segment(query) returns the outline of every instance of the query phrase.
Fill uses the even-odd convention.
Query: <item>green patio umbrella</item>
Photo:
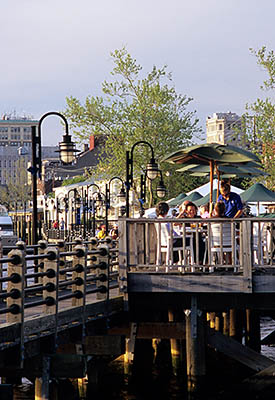
[[[257,203],[258,213],[259,216],[259,203],[262,202],[275,202],[275,192],[271,191],[264,186],[264,185],[260,183],[256,183],[253,185],[245,191],[240,195],[242,200],[246,202]]]
[[[263,176],[267,176],[269,175],[260,169],[255,167],[253,163],[241,163],[243,164],[225,165],[219,165],[218,168],[221,177],[246,177]],[[189,172],[193,176],[206,176],[210,174],[210,169],[209,165],[198,165],[194,166],[186,166],[177,170],[177,171],[182,172],[182,171]]]
[[[209,166],[210,184],[210,202],[212,205],[213,193],[213,186],[214,168],[216,171],[219,180],[220,174],[218,167],[223,164],[234,164],[252,162],[259,163],[260,167],[260,160],[256,155],[246,150],[241,149],[241,148],[229,145],[223,145],[215,143],[207,143],[209,144],[204,144],[187,147],[176,151],[165,157],[163,161],[169,162],[175,164],[192,164],[207,165]]]
[[[179,205],[183,202],[183,200],[186,196],[186,194],[184,193],[182,193],[175,198],[169,201],[166,202],[169,204],[169,207],[175,207]]]
[[[193,202],[198,206],[198,207],[208,203],[210,203],[210,194],[209,192],[206,196],[202,197],[199,199]],[[217,198],[217,193],[218,193],[217,189],[214,189],[213,192],[213,198]]]
[[[199,192],[195,191],[196,192],[193,192],[189,195],[182,200],[184,201],[189,201],[194,202],[202,198],[203,197]]]

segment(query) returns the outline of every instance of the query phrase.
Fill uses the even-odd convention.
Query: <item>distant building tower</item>
[[[235,113],[228,112],[226,113],[214,113],[212,117],[209,116],[206,121],[206,135],[207,143],[211,143],[215,142],[215,143],[236,145],[240,144],[241,136],[242,136],[241,129],[241,117]]]

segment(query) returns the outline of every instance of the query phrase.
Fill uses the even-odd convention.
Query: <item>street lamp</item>
[[[140,184],[140,196],[139,200],[141,209],[140,211],[141,217],[144,213],[143,205],[146,201],[146,187],[147,171],[146,173],[141,175]],[[160,175],[160,181],[157,186],[156,189],[156,194],[158,198],[163,198],[166,196],[167,192],[167,190],[164,184],[162,172],[161,170],[157,170]]]
[[[105,207],[106,205],[107,200],[106,199],[106,195],[100,191],[100,189],[98,185],[94,183],[91,184],[87,186],[87,191],[88,207],[92,212],[92,223],[93,221],[92,228],[92,233],[95,237],[95,233],[96,213],[98,218],[99,217],[103,218],[102,213],[103,207],[105,201]],[[94,187],[97,188],[97,192],[92,193],[92,198],[89,198],[89,191],[90,187]],[[107,219],[108,217],[105,213],[105,223],[108,223]],[[96,198],[93,196],[96,195]]]
[[[155,161],[153,148],[151,144],[145,141],[138,141],[132,146],[131,151],[126,151],[126,217],[129,217],[129,193],[130,189],[133,184],[133,153],[136,146],[140,144],[149,146],[151,150],[151,158],[149,163],[147,164],[146,169],[147,176],[150,180],[154,180],[157,176],[159,171],[157,163]]]
[[[77,194],[78,193],[76,188],[72,188],[67,192],[67,196],[64,198],[65,206],[66,220],[66,224],[67,230],[69,226],[68,222],[68,218],[67,213],[70,207],[70,193],[73,192],[74,194],[72,199],[74,200],[74,204],[76,202],[76,198]],[[74,217],[73,214],[74,209],[72,206],[71,209],[70,217],[71,223],[71,227],[73,227],[74,220],[73,217]]]
[[[121,187],[120,191],[117,195],[117,198],[122,201],[125,201],[126,199],[126,194],[123,180],[120,177],[116,176],[114,178],[113,176],[107,184],[106,182],[105,197],[105,203],[106,209],[105,213],[106,221],[106,232],[108,232],[108,211],[110,207],[111,200],[110,196],[110,192],[111,182],[115,180],[120,180],[121,182]]]
[[[69,134],[68,123],[65,117],[61,114],[57,112],[48,112],[41,117],[38,124],[38,136],[36,130],[36,126],[31,126],[32,136],[32,166],[28,170],[32,175],[32,195],[33,199],[32,218],[32,233],[33,243],[36,244],[38,240],[38,236],[37,229],[38,225],[37,223],[38,219],[37,206],[37,172],[40,179],[41,178],[42,164],[42,156],[41,133],[41,124],[45,118],[51,115],[55,115],[59,117],[64,121],[65,125],[65,135],[63,135],[63,141],[59,143],[59,150],[61,163],[67,165],[72,163],[75,157],[76,150],[75,145],[71,140],[71,136]]]

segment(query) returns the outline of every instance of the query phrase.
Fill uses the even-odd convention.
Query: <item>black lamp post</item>
[[[101,192],[99,186],[95,183],[91,183],[91,184],[87,186],[87,193],[88,203],[88,207],[92,212],[93,219],[92,232],[94,237],[95,235],[95,220],[97,208],[96,203],[100,204],[99,205],[100,210],[104,204],[104,199],[105,201],[105,206],[107,201],[106,198],[106,196],[102,193]],[[94,187],[93,186],[97,188],[97,192],[93,193],[92,198],[91,198],[89,202],[89,191],[90,187]],[[108,215],[106,216],[105,214],[105,223],[109,224],[108,223]],[[97,198],[96,199],[93,197],[96,193]],[[102,198],[102,194],[105,198],[105,199]],[[107,230],[107,225],[106,227],[106,232]]]
[[[106,232],[108,232],[108,213],[110,206],[111,201],[110,196],[110,192],[111,182],[115,180],[116,179],[121,181],[121,187],[120,191],[117,195],[117,199],[118,198],[121,200],[126,200],[126,194],[123,180],[120,177],[116,176],[114,178],[113,176],[107,184],[106,182],[105,197],[105,216]]]
[[[72,192],[74,193],[73,197],[74,203],[76,202],[77,193],[78,193],[76,188],[72,188],[74,189],[70,189],[67,194],[67,198],[66,196],[64,200],[65,201],[65,205],[66,219],[66,225],[68,229],[68,226],[67,213],[69,209],[70,203],[70,193]],[[72,222],[71,226],[73,226],[73,213],[74,209],[72,206],[71,211]],[[74,205],[75,207],[75,203]]]
[[[45,118],[51,115],[55,115],[59,117],[64,121],[65,125],[65,135],[63,135],[63,141],[59,143],[59,150],[61,163],[67,165],[72,163],[75,157],[75,151],[76,153],[75,144],[71,141],[71,137],[69,134],[68,123],[65,117],[61,114],[57,112],[48,112],[41,117],[38,124],[38,135],[36,131],[36,126],[31,126],[32,136],[32,166],[28,170],[32,175],[32,198],[33,202],[32,215],[32,233],[33,243],[36,244],[38,240],[38,234],[37,230],[38,226],[37,199],[37,172],[40,179],[41,178],[42,166],[42,156],[41,133],[41,124]]]
[[[147,176],[150,180],[154,180],[157,177],[159,169],[158,170],[158,165],[155,160],[153,148],[151,144],[145,141],[138,141],[132,146],[131,151],[132,152],[128,151],[126,153],[126,184],[125,182],[126,188],[126,217],[129,217],[129,192],[131,187],[133,183],[133,153],[136,146],[140,144],[149,146],[151,150],[151,159],[149,163],[147,164],[146,168],[146,172]]]
[[[96,228],[95,229],[96,219],[95,221],[96,213],[96,199],[94,199],[93,194],[92,197],[89,201],[89,191],[90,187],[94,187],[97,188],[97,192],[93,193],[94,194],[96,194],[98,198],[98,201],[102,202],[102,194],[100,193],[100,189],[98,185],[94,183],[87,185],[87,201],[89,210],[93,211],[92,212],[92,232],[93,236],[95,236],[95,232]]]

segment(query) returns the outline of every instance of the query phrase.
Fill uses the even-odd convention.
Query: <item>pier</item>
[[[28,246],[23,242],[19,242],[0,259],[2,266],[0,300],[0,372],[4,382],[11,384],[22,377],[26,377],[35,383],[36,398],[49,399],[51,377],[78,379],[78,385],[86,377],[91,387],[96,387],[100,369],[111,360],[124,354],[125,368],[130,374],[133,365],[138,365],[141,358],[137,356],[137,350],[143,354],[142,363],[146,359],[151,362],[152,352],[157,356],[161,340],[169,340],[174,375],[186,372],[188,391],[195,392],[204,385],[207,374],[207,347],[245,366],[250,372],[247,377],[256,386],[274,373],[274,362],[261,354],[260,325],[260,315],[275,315],[275,286],[274,219],[247,218],[238,220],[210,219],[202,225],[202,220],[179,220],[173,219],[119,218],[119,240],[113,242],[110,238],[100,241],[91,237],[75,238],[69,242],[59,239],[42,240],[36,245]],[[182,247],[173,249],[173,235],[179,222]],[[170,224],[171,228],[166,247],[161,243],[161,234],[164,224]],[[203,261],[199,257],[199,236],[204,242]],[[219,244],[215,243],[214,224],[219,226]],[[225,235],[230,224],[230,243]],[[178,261],[174,262],[172,255],[178,253]],[[274,334],[265,340],[272,344]]]

